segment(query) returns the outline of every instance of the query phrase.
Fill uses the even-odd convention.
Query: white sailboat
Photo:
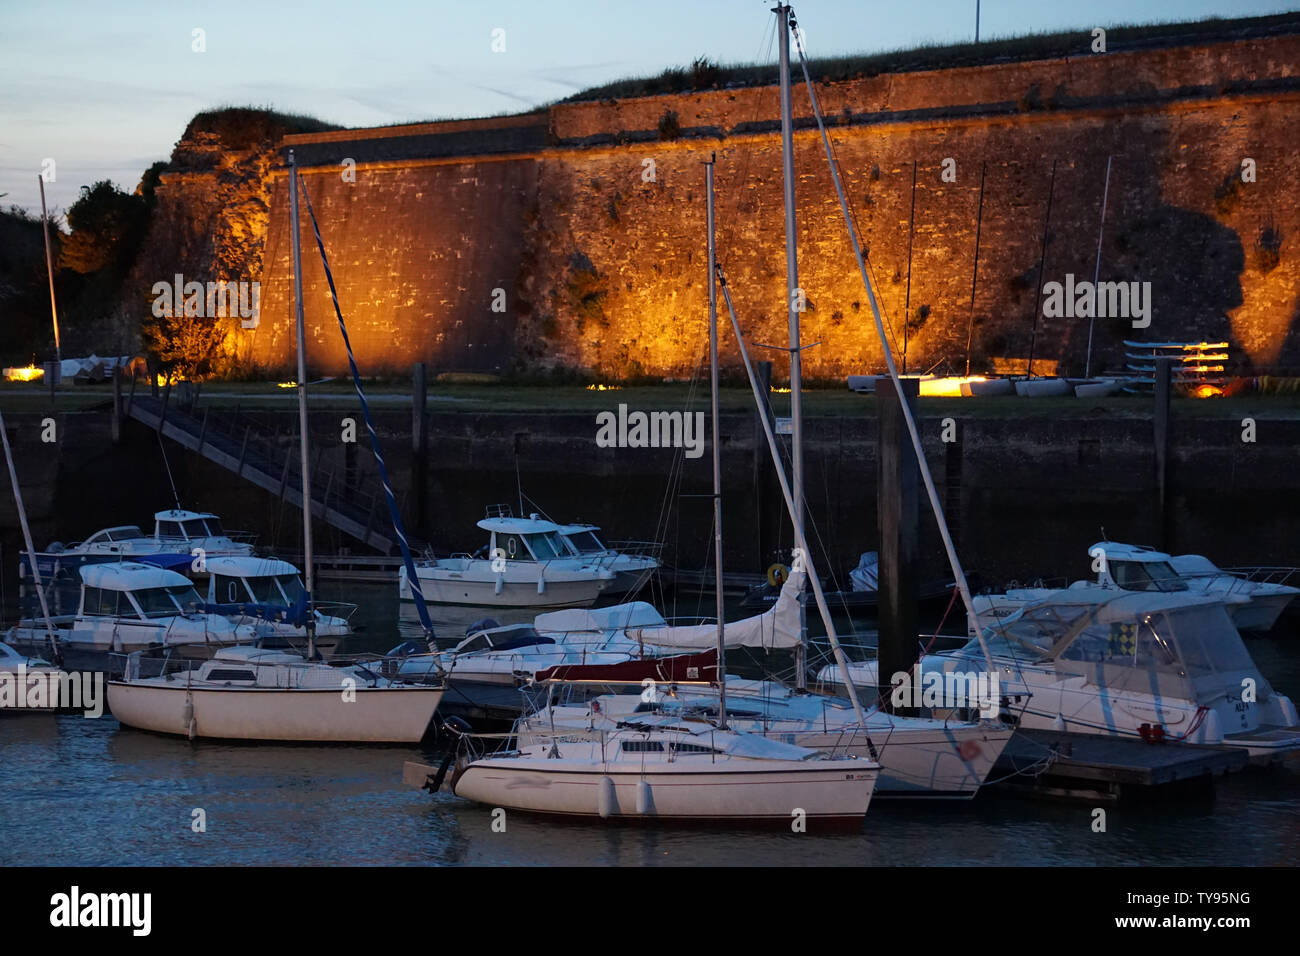
[[[315,616],[309,613],[304,622],[307,645],[306,656],[250,647],[226,648],[195,671],[151,677],[138,676],[139,658],[133,658],[123,679],[108,683],[108,703],[115,717],[125,726],[188,737],[299,742],[414,743],[422,737],[444,693],[441,684],[402,685],[362,667],[334,668],[315,659]],[[314,587],[310,471],[308,448],[306,363],[299,235],[297,167],[291,150],[289,157],[292,249],[297,330],[301,468],[307,608],[312,609],[311,594]]]

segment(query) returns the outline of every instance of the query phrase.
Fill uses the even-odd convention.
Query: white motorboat
[[[650,553],[655,547],[645,542],[634,547],[625,545],[618,549],[606,545],[597,534],[601,529],[595,524],[558,524],[559,532],[573,555],[596,563],[612,572],[616,576],[603,593],[606,597],[638,592],[660,567],[660,561]]]
[[[477,524],[490,534],[486,558],[460,554],[445,559],[428,559],[415,563],[416,573],[426,600],[432,603],[473,605],[488,607],[589,607],[615,581],[616,574],[607,567],[611,557],[573,555],[560,532],[560,526],[535,514],[525,518],[491,514]],[[404,566],[399,579],[399,594],[402,600],[413,600]]]
[[[128,654],[138,650],[173,648],[184,656],[209,657],[214,648],[253,641],[258,633],[252,624],[239,624],[224,616],[201,611],[203,603],[192,582],[181,574],[150,564],[131,561],[80,566],[81,588],[77,615],[58,629],[58,641],[65,655],[75,655],[79,662],[89,653],[91,660],[113,654]],[[48,642],[47,629],[33,622],[11,629],[9,642],[22,648],[39,648]]]
[[[458,763],[450,788],[456,795],[489,806],[553,816],[602,819],[789,826],[802,818],[814,826],[859,826],[868,808],[880,767],[873,762],[850,756],[836,757],[758,736],[719,729],[711,724],[660,715],[636,715],[613,727],[597,726],[554,734],[526,731],[517,750]]]
[[[326,743],[416,743],[422,738],[443,695],[442,687],[398,684],[362,666],[336,667],[304,659],[300,654],[243,646],[221,649],[195,669],[149,677],[138,677],[138,658],[132,658],[122,679],[108,681],[109,710],[123,725],[137,729],[196,738]]]
[[[1267,761],[1300,751],[1300,718],[1291,699],[1274,691],[1255,665],[1221,600],[1187,591],[1131,591],[1086,586],[1052,591],[984,630],[984,639],[998,669],[1002,697],[1024,710],[1018,722],[1025,727],[1207,745],[1244,747],[1254,760]],[[976,640],[959,649],[925,657],[921,663],[922,675],[964,672],[983,660]],[[876,680],[874,660],[849,665],[852,678],[869,684]],[[826,684],[840,681],[839,668],[826,668],[819,676]]]
[[[172,554],[206,558],[228,555],[249,555],[253,553],[252,536],[245,533],[224,531],[218,516],[212,513],[172,509],[156,513],[154,533],[148,536],[136,525],[116,526],[100,530],[83,541],[65,545],[57,540],[35,555],[42,577],[55,578],[61,571],[70,573],[83,565],[119,561],[143,556]],[[30,576],[29,555],[23,551],[19,575],[24,579]],[[201,573],[202,562],[196,562],[195,570]]]
[[[293,564],[277,559],[252,556],[208,558],[207,600],[210,609],[255,626],[259,635],[258,645],[265,648],[290,647],[301,649],[306,647],[306,591],[298,569]],[[358,606],[350,603],[325,603],[312,601],[311,613],[314,619],[316,649],[326,658],[332,656],[341,640],[352,632],[349,618]]]
[[[1214,597],[1226,605],[1238,630],[1245,632],[1266,632],[1272,628],[1281,614],[1300,592],[1298,588],[1266,580],[1252,580],[1246,575],[1220,569],[1207,558],[1193,554],[1174,556],[1146,547],[1104,540],[1093,545],[1088,550],[1098,571],[1096,581],[1075,581],[1071,589],[1089,589],[1143,591],[1184,591]],[[986,626],[1050,594],[1054,589],[1042,587],[1008,589],[1005,593],[978,596],[975,600],[981,626]]]

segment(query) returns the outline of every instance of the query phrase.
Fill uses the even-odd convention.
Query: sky
[[[522,111],[615,79],[654,74],[704,55],[721,64],[767,59],[773,0],[482,0],[456,4],[432,0],[257,0],[169,0],[0,0],[0,195],[0,206],[39,210],[38,172],[52,158],[55,180],[45,185],[50,209],[66,210],[83,186],[106,178],[131,191],[149,164],[167,158],[194,113],[223,105],[268,106],[350,127]],[[804,0],[793,4],[812,57],[883,51],[932,42],[964,42],[974,38],[976,0]],[[1223,0],[981,0],[981,39],[1075,28],[1274,13],[1297,8],[1295,3]]]

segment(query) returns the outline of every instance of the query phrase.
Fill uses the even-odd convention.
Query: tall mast
[[[299,183],[294,151],[290,150],[288,156],[290,195],[290,231],[296,324],[300,438],[302,510],[303,514],[304,569],[307,598],[305,627],[308,640],[308,659],[315,659],[314,633],[315,629],[313,600],[314,584],[314,569],[312,539],[312,507],[309,464],[305,327],[302,287],[298,199]]]
[[[14,496],[15,503],[28,556],[47,631],[53,662],[61,665],[62,658],[49,610],[48,603],[24,506],[11,448],[9,444],[2,413],[0,416],[0,437]]]
[[[714,156],[706,164],[708,301],[711,385],[711,434],[713,478],[715,587],[716,592],[718,681],[719,689],[719,728],[727,727],[726,706],[725,647],[724,632],[723,555],[719,426],[719,373],[718,350],[716,258],[714,206]]]
[[[40,189],[44,241],[46,257],[54,338],[56,351],[56,360],[59,364],[55,374],[57,378],[61,373],[61,348],[55,294],[51,244],[49,233],[49,227],[46,207],[43,175],[38,174],[38,181]]]
[[[1108,197],[1109,180],[1111,170],[1112,156],[1108,155],[1099,228],[1097,251],[1095,262],[1093,290],[1095,295],[1098,282],[1104,232],[1104,226]],[[1091,378],[1091,358],[1096,310],[1096,304],[1094,299],[1093,317],[1090,318],[1087,345],[1085,372],[1085,378]]]
[[[792,111],[789,48],[791,9],[788,4],[780,3],[772,10],[778,17],[782,159],[784,198],[787,289],[786,300],[789,338],[792,435],[791,448],[791,478],[795,512],[793,518],[798,527],[795,534],[796,541],[801,538],[804,521],[804,486],[801,379],[800,303],[803,298],[799,291],[797,258],[792,133]],[[800,643],[796,651],[796,688],[806,690],[806,595],[802,590],[799,596],[800,620]]]

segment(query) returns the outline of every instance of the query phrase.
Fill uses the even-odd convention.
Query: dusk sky
[[[364,126],[522,111],[614,79],[656,73],[704,55],[722,64],[767,59],[772,0],[577,0],[453,3],[332,0],[325,2],[176,2],[57,0],[37,3],[0,0],[0,177],[0,205],[40,209],[36,177],[45,158],[55,159],[58,178],[46,187],[50,207],[66,210],[81,186],[107,177],[130,191],[150,163],[167,158],[190,118],[200,110],[229,105],[269,106],[347,126]],[[805,0],[794,5],[813,57],[890,50],[924,43],[967,41],[974,36],[975,0],[930,0],[905,4],[893,0]],[[1256,0],[1065,0],[983,0],[980,38],[1120,24],[1276,13],[1296,6]],[[505,53],[492,52],[492,32],[505,29]],[[206,52],[193,51],[195,29],[205,30]]]

